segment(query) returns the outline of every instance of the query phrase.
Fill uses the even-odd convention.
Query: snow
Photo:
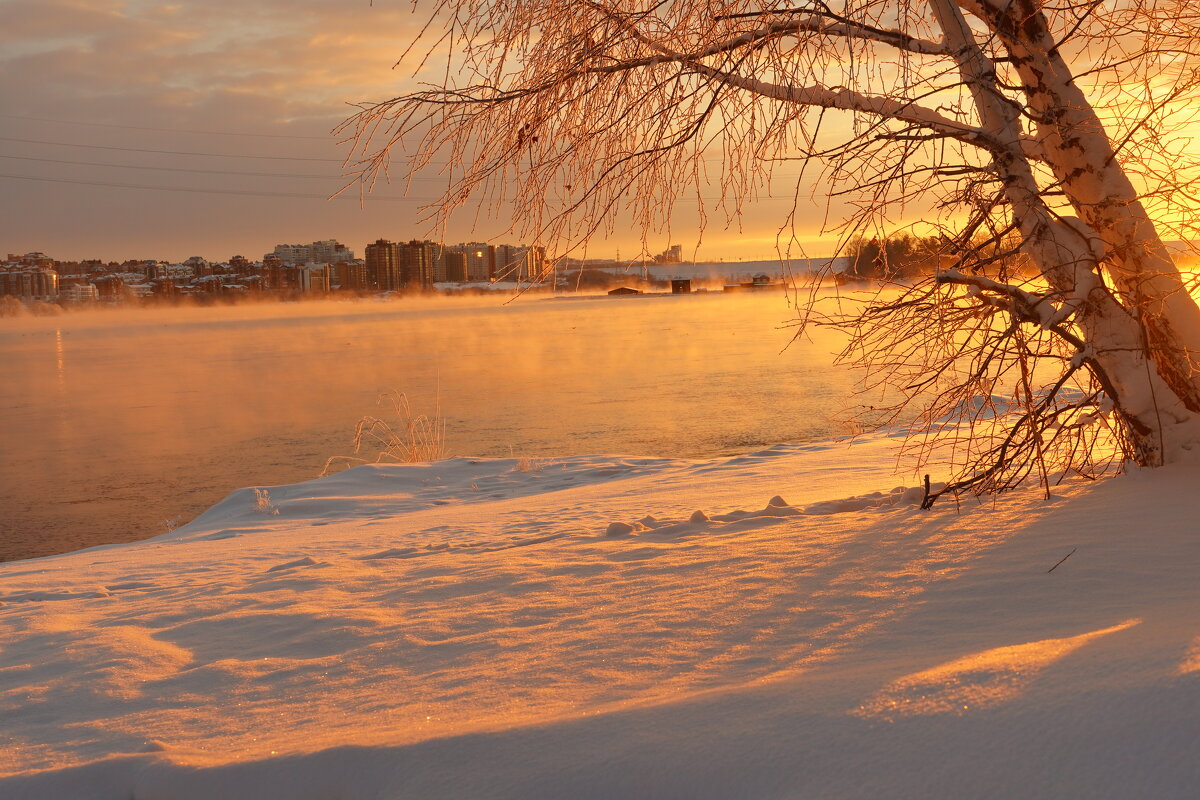
[[[0,798],[129,798],[155,800],[374,798],[1193,797],[1200,780],[1200,603],[1197,468],[1181,465],[1057,487],[1050,501],[1034,490],[984,502],[944,500],[920,512],[921,488],[892,487],[895,439],[883,436],[845,444],[782,445],[738,458],[702,461],[594,456],[545,460],[533,471],[514,458],[363,467],[299,485],[241,489],[188,525],[152,540],[0,566]]]

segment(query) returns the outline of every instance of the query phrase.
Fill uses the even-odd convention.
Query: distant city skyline
[[[190,250],[174,247],[169,255],[159,252],[143,252],[133,247],[123,247],[119,252],[97,253],[84,249],[73,252],[59,247],[52,241],[37,241],[30,247],[13,246],[9,243],[24,239],[5,236],[0,242],[0,253],[19,254],[39,252],[51,254],[56,261],[81,261],[98,260],[104,262],[153,261],[177,264],[196,257],[213,262],[226,262],[238,256],[257,261],[281,247],[302,247],[323,241],[337,241],[352,250],[355,258],[363,259],[364,247],[385,236],[376,236],[364,241],[349,241],[342,237],[326,236],[322,239],[300,236],[288,241],[281,240],[271,243],[264,239],[249,242],[246,247],[218,251],[211,246]],[[757,261],[783,259],[782,255],[768,249],[756,256],[747,251],[747,255],[723,254],[714,246],[707,245],[700,247],[700,257],[692,258],[692,251],[681,245],[662,245],[663,252],[648,252],[637,255],[614,245],[609,250],[602,249],[602,242],[588,248],[586,255],[581,252],[569,257],[574,260],[644,261],[648,263],[676,248],[681,262]],[[819,239],[803,256],[793,253],[792,258],[824,258],[831,255],[836,245],[836,241]],[[402,242],[421,237],[410,231],[408,236],[393,233],[392,238]],[[446,246],[466,245],[468,241],[447,241]],[[513,237],[502,237],[490,240],[496,243]],[[469,237],[472,242],[482,237]]]

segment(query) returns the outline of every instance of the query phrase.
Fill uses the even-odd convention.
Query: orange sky
[[[399,239],[431,234],[418,218],[421,202],[437,195],[438,177],[422,175],[406,200],[397,185],[384,187],[362,207],[354,200],[324,201],[340,184],[341,149],[328,132],[352,111],[347,103],[391,97],[414,85],[411,64],[391,69],[420,20],[402,0],[254,0],[188,0],[173,3],[142,0],[6,0],[0,6],[0,241],[0,253],[40,250],[60,259],[185,258],[193,254],[223,260],[236,253],[256,259],[279,243],[338,238],[361,255],[364,244],[380,237]],[[723,217],[711,218],[699,257],[768,258],[775,256],[776,229],[791,203],[787,197],[763,200],[737,229],[724,230]],[[453,241],[500,238],[506,223],[465,217],[445,234]],[[650,246],[656,251],[675,241],[692,251],[698,240],[695,212],[682,206],[676,227]],[[637,236],[594,242],[590,254],[634,256],[641,246]],[[823,210],[813,203],[809,229],[801,232],[812,255],[829,251],[817,242]]]
[[[41,250],[57,258],[153,258],[179,260],[194,254],[221,260],[238,253],[256,259],[279,243],[337,238],[359,253],[374,238],[442,237],[420,220],[420,206],[437,196],[441,180],[436,174],[418,176],[407,199],[397,184],[380,188],[361,208],[354,197],[331,201],[324,199],[339,188],[344,152],[329,132],[353,110],[349,103],[385,99],[417,86],[416,61],[392,67],[423,20],[406,0],[185,0],[173,3],[148,0],[3,0],[0,15],[0,253]],[[713,209],[701,242],[696,208],[678,202],[674,227],[647,244],[652,253],[679,242],[687,254],[703,259],[774,258],[778,231],[793,203],[783,179],[780,194],[749,205],[741,218],[727,227],[723,211]],[[810,199],[807,188],[800,202],[796,236],[808,255],[828,255],[835,239],[820,234],[826,215],[823,201]],[[443,237],[448,240],[519,241],[503,233],[508,222],[462,214]],[[588,255],[636,257],[641,249],[640,236],[619,225],[614,237],[592,242]]]

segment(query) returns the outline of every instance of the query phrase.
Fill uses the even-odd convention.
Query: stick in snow
[[[1057,567],[1067,560],[1077,549],[1077,546],[1065,556],[1058,562],[1047,571],[1047,574],[1054,571]]]

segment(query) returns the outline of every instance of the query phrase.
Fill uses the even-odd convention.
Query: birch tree
[[[847,238],[915,207],[942,243],[941,269],[924,282],[880,294],[848,315],[806,319],[845,326],[853,336],[845,356],[868,367],[871,382],[892,392],[874,420],[886,424],[913,410],[923,432],[950,432],[956,446],[949,489],[999,490],[1029,476],[1093,468],[1103,441],[1115,443],[1122,458],[1153,467],[1200,452],[1200,384],[1193,353],[1200,344],[1200,312],[1162,237],[1163,222],[1181,219],[1195,197],[1172,121],[1197,91],[1198,11],[1183,0],[808,0],[779,4],[742,0],[435,0],[425,39],[412,50],[445,64],[442,80],[424,90],[365,107],[347,123],[368,185],[402,154],[412,172],[443,162],[448,190],[432,211],[439,222],[482,197],[510,209],[523,233],[553,245],[582,242],[624,214],[651,236],[668,224],[677,201],[719,192],[717,205],[732,215],[776,185],[779,168],[800,164],[851,208],[838,231]]]

